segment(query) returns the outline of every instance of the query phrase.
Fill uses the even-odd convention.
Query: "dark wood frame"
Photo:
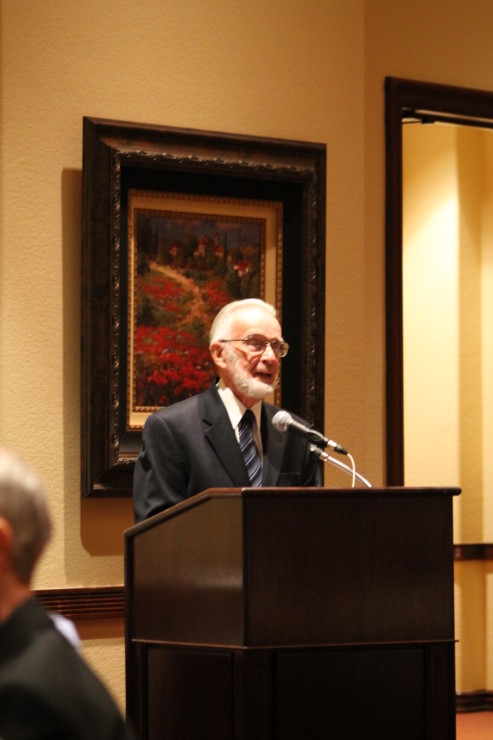
[[[386,170],[386,412],[387,434],[387,485],[404,485],[403,359],[402,248],[402,122],[406,119],[428,121],[432,120],[474,126],[493,128],[493,93],[483,91],[388,77],[385,82]]]
[[[83,124],[82,328],[81,429],[81,487],[83,496],[127,496],[131,494],[133,467],[141,443],[141,432],[127,432],[125,428],[126,376],[127,235],[126,230],[127,192],[132,188],[278,201],[283,202],[283,333],[294,349],[283,362],[282,391],[283,405],[301,415],[317,428],[323,428],[324,393],[325,226],[326,172],[326,145],[322,144],[210,132],[84,117]]]

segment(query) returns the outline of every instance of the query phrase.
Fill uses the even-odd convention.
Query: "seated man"
[[[219,381],[202,393],[151,414],[146,421],[143,433],[143,445],[136,464],[134,476],[134,513],[137,522],[208,488],[222,488],[260,486],[320,486],[322,482],[320,466],[307,441],[276,430],[271,423],[278,408],[263,399],[276,388],[281,359],[288,351],[274,307],[259,299],[247,299],[227,304],[216,316],[210,331],[210,350]],[[253,415],[248,423],[244,414],[249,410]],[[242,451],[247,446],[246,462]]]
[[[34,568],[51,535],[51,522],[43,488],[37,476],[17,457],[0,447],[0,739],[5,740],[47,740],[64,738],[72,740],[129,740],[133,737],[109,694],[34,596],[30,585]]]

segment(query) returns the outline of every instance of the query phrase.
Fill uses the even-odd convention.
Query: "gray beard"
[[[274,391],[277,386],[277,379],[272,385],[255,378],[250,377],[244,370],[238,367],[238,359],[234,351],[228,352],[228,356],[232,364],[232,378],[236,388],[244,396],[260,400],[265,398],[268,394]]]
[[[274,391],[277,385],[277,380],[271,385],[256,378],[243,377],[242,371],[237,371],[235,367],[233,374],[233,378],[235,385],[241,393],[243,395],[250,398],[263,399],[270,393]]]

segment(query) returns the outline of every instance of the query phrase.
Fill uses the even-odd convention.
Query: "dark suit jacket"
[[[10,740],[130,740],[133,736],[126,726],[117,708],[106,689],[91,671],[73,647],[60,633],[37,600],[33,598],[21,605],[0,628],[0,739]]]
[[[242,488],[250,485],[238,443],[227,412],[215,386],[202,393],[158,411],[148,417],[143,432],[143,446],[136,463],[134,477],[134,510],[136,523],[184,499],[210,488]],[[308,443],[303,439],[278,431],[272,427],[271,421],[278,409],[270,403],[262,402],[263,486],[320,486],[322,482],[320,464],[310,452]]]

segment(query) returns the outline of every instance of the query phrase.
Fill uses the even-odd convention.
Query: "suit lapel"
[[[205,437],[214,451],[217,457],[229,475],[234,487],[249,487],[249,480],[237,440],[226,410],[214,386],[213,387],[200,397],[201,407],[200,411],[203,425]]]
[[[205,436],[219,460],[229,475],[234,487],[249,487],[250,483],[236,437],[231,425],[227,412],[220,398],[215,386],[200,396],[200,410]],[[285,448],[287,435],[274,429],[272,425],[272,418],[278,409],[271,404],[263,402],[262,407],[262,420],[263,466],[262,486],[270,487],[276,486],[278,481]]]

